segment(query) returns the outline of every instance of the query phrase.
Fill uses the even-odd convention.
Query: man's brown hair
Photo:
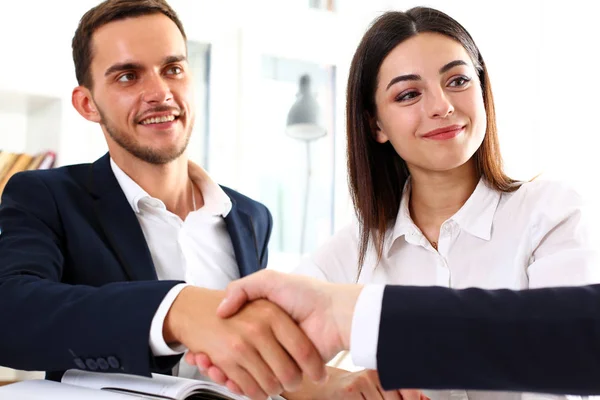
[[[93,56],[92,39],[93,33],[101,27],[111,22],[128,18],[161,13],[171,19],[177,26],[183,36],[184,40],[187,38],[182,24],[174,10],[168,4],[165,0],[106,0],[101,3],[84,14],[80,21],[72,41],[72,50],[76,76],[78,84],[91,89],[93,84],[90,69]]]

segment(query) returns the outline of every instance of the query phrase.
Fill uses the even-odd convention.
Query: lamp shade
[[[309,75],[301,75],[299,83],[299,90],[296,101],[292,106],[287,117],[286,132],[288,136],[298,139],[308,141],[316,139],[326,135],[326,131],[321,122],[321,111],[316,99],[310,90],[311,83]]]

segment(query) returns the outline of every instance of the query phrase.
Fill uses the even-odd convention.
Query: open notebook
[[[25,381],[0,388],[0,398],[29,400],[38,399],[54,399],[69,400],[73,399],[108,400],[160,399],[165,400],[244,400],[248,398],[234,394],[224,387],[209,381],[197,380],[154,374],[152,378],[124,374],[104,373],[98,373],[76,370],[69,370],[64,375],[60,383],[40,380]]]

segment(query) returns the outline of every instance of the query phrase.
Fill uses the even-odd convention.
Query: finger
[[[376,384],[369,380],[364,380],[359,387],[362,396],[367,400],[383,400],[384,398],[382,394],[378,389]]]
[[[184,359],[188,364],[193,366],[197,364],[196,362],[195,355],[194,353],[189,352],[184,355]]]
[[[225,297],[217,308],[217,314],[219,317],[226,318],[236,313],[243,305],[249,301],[261,298],[267,298],[272,289],[272,285],[277,282],[277,272],[270,270],[264,270],[230,283],[227,287]]]
[[[237,363],[249,373],[264,392],[270,395],[279,395],[283,390],[282,384],[262,357],[260,349],[262,346],[264,351],[264,347],[273,347],[278,348],[279,346],[273,337],[269,340],[265,340],[263,335],[258,335],[255,339],[257,342],[248,349],[246,345],[240,346],[236,346],[238,349]],[[232,380],[242,387],[247,394],[242,383],[224,369],[221,370]],[[259,341],[264,341],[265,344],[261,345]]]
[[[230,380],[228,380],[225,385],[231,392],[238,394],[243,395],[243,393],[240,387],[234,382]]]
[[[196,354],[195,355],[195,365],[200,369],[202,369],[206,370],[212,366],[214,365],[212,361],[208,355],[204,353],[198,353]]]
[[[221,302],[217,308],[216,312],[218,317],[225,318],[230,317],[240,310],[241,307],[249,301],[248,297],[242,286],[236,284],[239,282],[233,282],[227,286],[225,298]]]
[[[402,400],[402,396],[398,390],[384,391],[381,387],[377,387],[380,392],[384,400]]]
[[[229,380],[227,376],[225,375],[221,369],[215,366],[212,366],[206,370],[206,373],[211,380],[219,384],[224,385],[225,385],[228,380]]]
[[[278,381],[286,391],[293,392],[299,390],[302,380],[302,371],[298,366],[294,360],[279,341],[279,338],[275,335],[273,331],[269,330],[268,332],[258,333],[254,336],[256,347],[259,352],[260,356],[269,367]],[[294,325],[295,330],[299,328]],[[268,319],[272,321],[273,319],[269,317]]]
[[[430,398],[421,392],[419,400],[431,400]]]
[[[421,392],[419,390],[411,389],[401,389],[399,391],[403,399],[404,400],[420,400],[420,396]]]
[[[246,395],[254,400],[262,400],[268,397],[256,380],[243,368],[237,365],[234,365],[224,369],[225,374],[229,377],[231,382],[235,382],[240,390],[240,391],[235,393]],[[230,391],[234,387],[227,386]]]
[[[295,362],[301,371],[312,380],[319,383],[324,381],[327,377],[326,364],[313,344],[291,318],[282,312],[279,317],[275,316],[271,317],[273,334],[286,352]],[[284,360],[286,364],[277,363],[277,359],[273,359],[271,354],[267,353],[262,355],[266,362],[271,365],[276,375],[288,391],[295,391],[288,388],[287,383],[300,384],[302,380],[302,376],[293,377],[289,376],[293,371],[292,366],[287,363],[288,359],[284,359],[279,353],[274,355],[280,356],[280,360]]]

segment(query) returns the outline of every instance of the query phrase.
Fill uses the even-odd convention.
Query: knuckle
[[[264,323],[262,323],[259,321],[255,321],[247,324],[244,329],[245,333],[249,338],[258,339],[262,338],[267,334],[267,330],[268,330]]]
[[[347,384],[349,385],[345,385],[342,389],[342,393],[345,395],[351,395],[357,391],[357,389],[354,384]]]
[[[272,316],[276,314],[277,310],[277,306],[267,300],[262,299],[256,302],[258,306],[262,309],[260,310],[265,313],[265,317]]]
[[[282,392],[282,388],[280,383],[275,376],[271,375],[267,377],[266,382],[266,386],[265,388],[269,395],[277,395]]]
[[[376,370],[367,370],[365,374],[371,379],[379,380],[378,379],[378,374]]]
[[[292,386],[296,384],[303,379],[300,371],[296,368],[292,366],[288,366],[283,369],[280,375],[281,382],[286,386]]]
[[[305,341],[296,342],[294,352],[295,356],[300,363],[306,363],[312,359],[315,352],[314,347],[310,344]]]
[[[240,337],[237,337],[230,339],[229,344],[230,349],[236,353],[241,354],[245,354],[248,352],[249,348],[248,344],[241,338]]]
[[[251,398],[254,399],[262,399],[266,397],[262,391],[258,386],[258,385],[254,383],[250,383],[252,384],[249,384],[245,391],[246,395]]]
[[[369,380],[366,375],[362,374],[355,378],[353,384],[357,387],[364,387],[369,384]]]

